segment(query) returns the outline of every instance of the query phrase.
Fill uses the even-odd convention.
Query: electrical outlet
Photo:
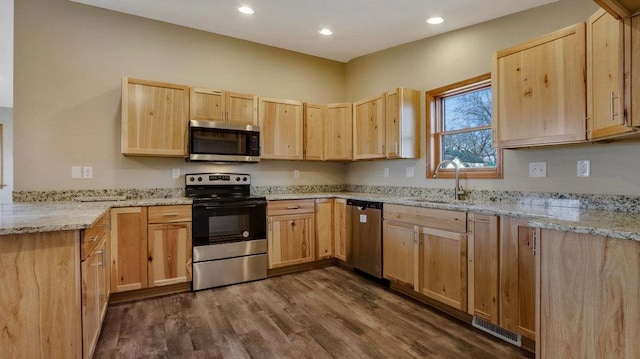
[[[298,170],[294,170],[294,177],[295,179],[299,179],[300,177],[300,171]]]
[[[529,163],[529,177],[547,177],[547,171],[546,162],[533,162]]]
[[[80,166],[72,166],[71,169],[71,178],[74,179],[81,179],[82,177],[82,167]]]
[[[415,175],[415,167],[406,167],[406,177],[414,177]]]
[[[93,170],[92,166],[83,166],[82,169],[82,178],[85,179],[92,179],[93,177]]]
[[[588,160],[581,160],[577,161],[577,176],[580,177],[589,177],[590,175],[590,161]]]
[[[384,168],[384,177],[389,177],[390,173],[389,172],[389,168]]]
[[[179,178],[180,176],[180,168],[173,168],[172,171],[172,178],[175,179]]]

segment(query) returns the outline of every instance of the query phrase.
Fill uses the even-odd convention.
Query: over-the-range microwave
[[[208,121],[191,120],[189,126],[189,161],[239,162],[260,162],[260,133],[259,126],[247,125],[238,125],[218,122]]]

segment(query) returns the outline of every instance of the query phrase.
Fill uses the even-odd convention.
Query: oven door
[[[244,200],[227,202],[225,201],[205,203],[193,203],[192,235],[193,245],[197,246],[262,239],[266,239],[266,200]]]

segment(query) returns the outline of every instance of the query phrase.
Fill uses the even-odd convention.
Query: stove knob
[[[242,234],[244,238],[248,238],[249,237],[249,233],[248,231],[244,231]]]
[[[195,181],[195,178],[194,177],[190,177],[189,180],[191,182]]]
[[[197,179],[200,183],[202,181],[202,177],[198,177],[198,179]]]
[[[243,180],[245,182],[249,179],[247,177],[243,177],[242,181]]]
[[[240,182],[241,178],[240,177],[236,177],[236,181],[239,182]]]

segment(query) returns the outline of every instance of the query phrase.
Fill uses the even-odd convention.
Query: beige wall
[[[562,0],[551,4],[453,32],[399,46],[352,60],[347,64],[347,99],[352,100],[367,97],[398,86],[404,86],[425,91],[479,75],[491,71],[491,57],[493,52],[543,34],[584,20],[598,8],[592,0]],[[640,142],[571,146],[541,149],[526,149],[505,151],[504,180],[466,180],[461,183],[465,188],[478,189],[620,194],[640,195],[640,161],[636,158],[640,152]],[[419,160],[373,161],[348,164],[347,182],[352,184],[397,185],[424,187],[453,188],[453,180],[435,180],[425,178],[426,168],[425,146],[423,141],[422,149],[423,157]],[[528,178],[528,162],[547,161],[548,178]],[[577,178],[576,173],[577,160],[591,160],[591,178]],[[406,167],[415,167],[416,178],[405,178]],[[390,178],[383,178],[384,168],[390,168]],[[423,124],[422,132],[424,140],[425,129]]]
[[[320,164],[264,161],[260,164],[227,166],[189,163],[179,159],[137,158],[120,156],[120,89],[122,76],[209,87],[320,103],[343,101],[345,85],[345,64],[101,9],[62,0],[20,0],[15,3],[15,83],[14,91],[15,145],[15,190],[131,188],[180,187],[183,180],[171,179],[171,168],[182,168],[182,173],[213,170],[250,172],[255,175],[254,182],[259,185],[292,184],[327,184],[344,183],[344,164]],[[71,180],[71,169],[74,165],[93,166],[94,180]],[[293,180],[293,169],[301,170],[301,179]]]

